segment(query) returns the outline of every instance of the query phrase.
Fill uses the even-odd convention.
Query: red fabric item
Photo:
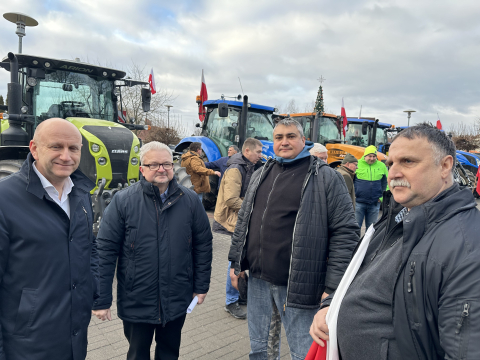
[[[441,130],[442,130],[442,125],[440,120],[438,118],[436,125],[437,128]]]
[[[343,135],[345,139],[346,133],[346,131],[348,127],[348,122],[345,109],[344,106],[344,102],[342,97],[342,105],[341,112],[341,116],[343,120],[342,127],[343,131]]]
[[[119,111],[118,116],[118,122],[122,123],[126,123],[126,110],[122,110],[124,111],[121,113]]]
[[[152,93],[152,95],[156,93],[156,90],[154,76],[153,67],[149,76],[149,77],[148,81],[150,85],[151,95]]]
[[[477,177],[477,185],[476,190],[479,195],[480,193],[480,167],[479,167],[476,175]]]
[[[306,357],[305,356],[305,360],[326,360],[326,354],[327,354],[326,350],[326,346],[322,347],[321,346],[314,342],[313,342]]]
[[[203,106],[203,102],[208,100],[208,95],[206,86],[205,82],[203,68],[202,71],[202,80],[200,94],[199,113],[199,117],[200,121],[204,121],[205,117],[206,111],[205,107]]]

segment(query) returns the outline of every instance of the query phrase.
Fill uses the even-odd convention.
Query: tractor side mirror
[[[142,106],[142,110],[145,112],[150,111],[151,96],[151,92],[150,89],[146,88],[142,88],[141,90]]]
[[[367,135],[368,131],[368,129],[369,125],[367,121],[364,121],[362,124],[362,133],[363,135]]]
[[[218,113],[220,117],[228,117],[228,104],[226,103],[219,103],[218,106]]]

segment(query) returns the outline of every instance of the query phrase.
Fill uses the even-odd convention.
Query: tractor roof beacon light
[[[3,16],[5,19],[13,23],[16,23],[17,27],[16,33],[19,38],[18,53],[21,54],[22,52],[22,38],[26,35],[25,30],[26,26],[30,26],[33,27],[38,25],[38,22],[33,18],[27,15],[21,13],[17,13],[11,12],[13,13],[4,13]]]
[[[408,127],[411,125],[409,125],[411,114],[412,113],[417,111],[414,110],[405,110],[404,112],[408,113]]]

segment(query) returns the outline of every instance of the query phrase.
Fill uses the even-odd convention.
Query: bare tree
[[[147,114],[143,112],[141,98],[141,90],[139,86],[135,86],[133,87],[122,87],[122,107],[127,114],[127,119],[131,119],[136,124],[144,124],[147,116],[152,125],[162,127],[166,126],[167,110],[165,105],[172,103],[175,99],[172,92],[158,87],[156,93],[151,97],[150,110]],[[146,66],[142,66],[132,61],[132,65],[127,68],[127,78],[139,81],[146,81],[149,74],[146,69]]]
[[[298,113],[301,111],[296,103],[295,99],[291,99],[283,109],[284,110],[280,112],[282,113],[291,114]]]
[[[452,141],[454,142],[457,149],[466,151],[475,150],[480,147],[480,118],[475,120],[473,124],[467,124],[463,122],[456,123],[450,126],[448,130],[452,135]]]

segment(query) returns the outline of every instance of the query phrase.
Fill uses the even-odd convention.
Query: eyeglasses
[[[141,166],[147,167],[152,171],[156,171],[162,166],[164,170],[171,170],[173,167],[173,163],[168,163],[158,164],[154,163],[152,164],[144,164]]]

